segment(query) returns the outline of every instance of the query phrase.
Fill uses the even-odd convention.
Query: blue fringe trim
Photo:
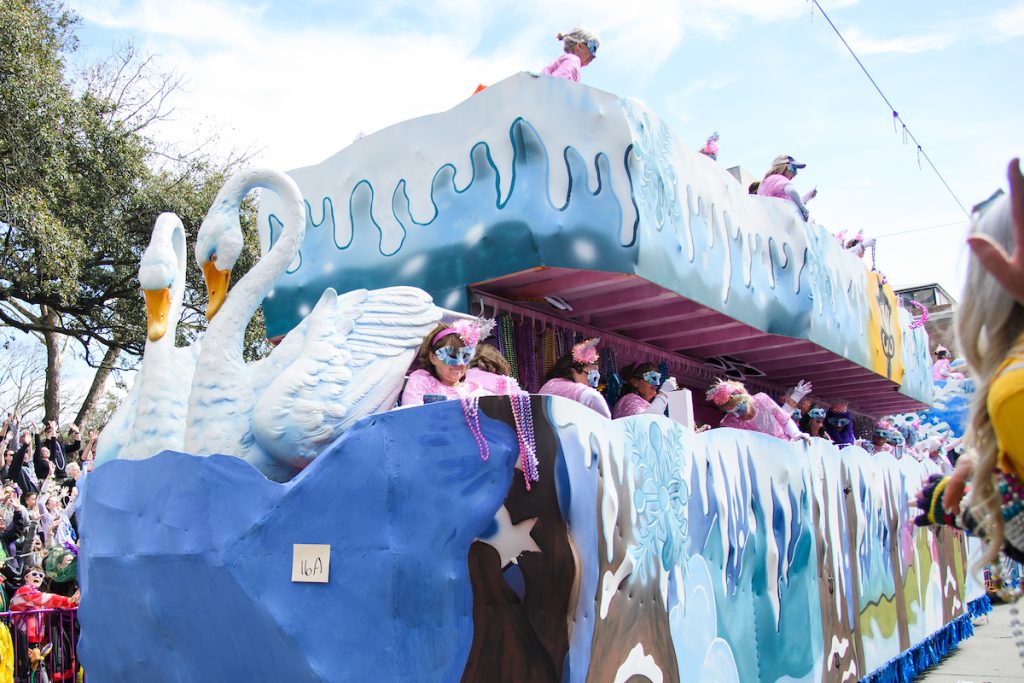
[[[983,595],[983,596],[968,603],[968,612],[972,618],[975,618],[989,613],[993,609],[991,601],[988,595]]]
[[[971,620],[971,612],[958,617],[910,649],[902,653],[862,679],[862,683],[909,683],[926,670],[939,662],[947,653],[956,648],[960,641],[970,637],[975,633]],[[973,602],[980,603],[981,599]]]

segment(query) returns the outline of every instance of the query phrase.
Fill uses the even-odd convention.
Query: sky
[[[878,239],[877,264],[896,287],[939,282],[958,299],[963,276],[966,215],[900,130],[895,130],[891,111],[822,16],[808,0],[599,0],[571,3],[554,0],[377,0],[371,1],[71,0],[70,6],[81,16],[79,62],[97,61],[129,39],[163,69],[184,75],[188,86],[174,97],[175,115],[156,134],[185,148],[214,134],[221,150],[257,150],[254,161],[288,170],[318,163],[363,135],[410,118],[446,110],[468,97],[479,83],[494,83],[520,70],[538,71],[562,52],[555,34],[582,24],[602,37],[598,58],[581,72],[584,84],[642,100],[696,151],[713,131],[720,134],[719,162],[762,175],[775,155],[788,154],[807,164],[794,181],[803,192],[817,186],[819,194],[809,205],[814,219],[833,231],[861,231]],[[830,16],[964,206],[969,208],[1005,185],[1007,160],[1024,152],[1020,67],[1024,62],[1024,0],[965,3],[960,0],[820,0]]]

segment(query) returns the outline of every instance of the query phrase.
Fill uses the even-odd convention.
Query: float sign
[[[302,582],[327,583],[329,578],[330,544],[293,544],[292,582]]]

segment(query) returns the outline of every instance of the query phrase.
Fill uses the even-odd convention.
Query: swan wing
[[[339,296],[328,289],[308,317],[301,354],[259,395],[253,417],[253,432],[259,445],[276,460],[298,467],[306,465],[335,440],[351,424],[367,415],[391,408],[400,390],[404,376],[424,337],[441,316],[428,294],[414,287],[394,287],[380,290],[358,290]]]
[[[289,331],[286,335],[267,357],[250,363],[246,366],[251,374],[254,395],[260,395],[287,368],[298,359],[303,349],[311,314],[302,319],[296,327]]]
[[[247,366],[252,378],[253,395],[260,396],[274,380],[278,378],[284,371],[296,361],[303,352],[307,331],[313,317],[312,312],[291,329],[267,357],[250,363]],[[350,299],[357,301],[366,294],[366,290],[359,289],[340,296],[333,294],[343,310],[349,306],[345,303]],[[317,315],[326,315],[322,311]],[[330,302],[323,303],[329,306]]]

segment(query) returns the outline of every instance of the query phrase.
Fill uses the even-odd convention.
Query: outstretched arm
[[[647,414],[663,414],[668,406],[668,399],[667,392],[678,391],[678,383],[674,377],[669,377],[660,388],[651,403],[649,408],[644,412]]]
[[[801,196],[792,183],[785,184],[783,191],[787,196],[797,207],[805,221],[809,218],[809,212]]]

